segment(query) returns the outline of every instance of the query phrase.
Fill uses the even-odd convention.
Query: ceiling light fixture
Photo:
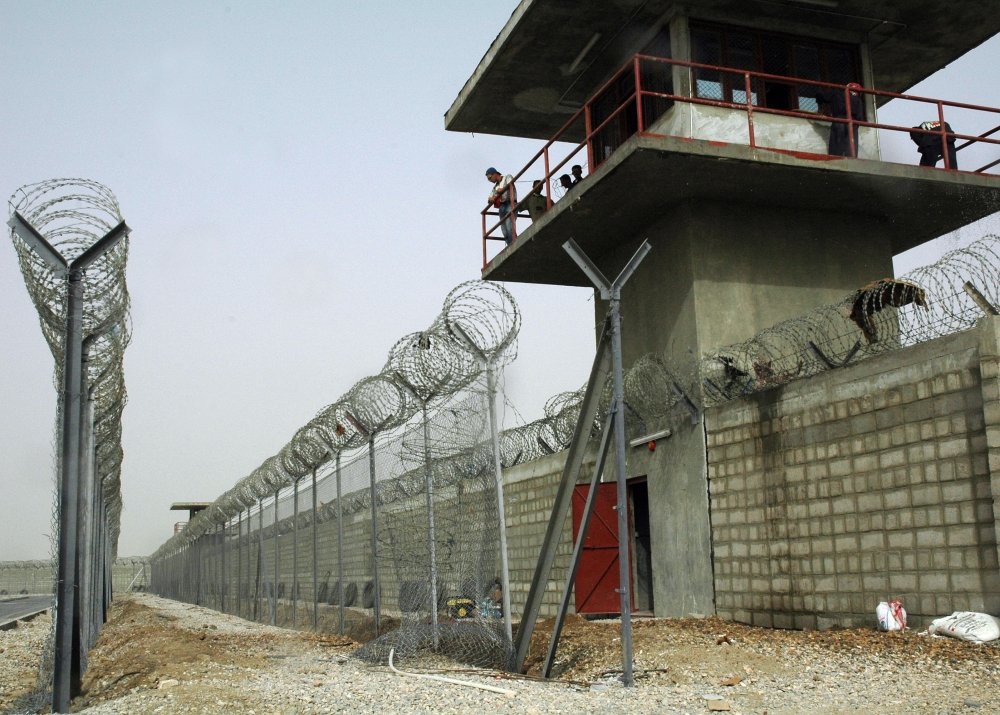
[[[565,70],[565,74],[571,74],[576,71],[576,70],[589,52],[597,42],[601,36],[600,32],[594,34],[581,50],[573,61]]]

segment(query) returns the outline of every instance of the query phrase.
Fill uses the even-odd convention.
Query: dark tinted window
[[[857,49],[851,46],[806,38],[732,27],[693,24],[691,29],[692,45],[692,58],[694,62],[754,71],[784,77],[794,77],[841,84],[860,80],[860,66]],[[777,79],[754,77],[750,83],[750,100],[753,105],[779,109],[816,111],[815,87]],[[695,69],[695,91],[696,97],[744,104],[747,100],[747,81],[743,73],[704,69]]]

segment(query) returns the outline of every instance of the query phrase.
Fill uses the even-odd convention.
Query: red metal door
[[[575,583],[575,610],[581,614],[620,614],[619,584],[618,531],[616,506],[616,483],[599,483],[590,525],[585,539]],[[583,516],[589,485],[579,485],[574,488],[573,501],[573,529],[574,541],[578,535]]]

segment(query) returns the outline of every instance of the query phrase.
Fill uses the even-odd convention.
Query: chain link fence
[[[428,329],[404,336],[391,348],[382,372],[363,379],[298,431],[289,443],[202,512],[152,556],[152,589],[160,594],[283,625],[329,627],[371,644],[361,656],[384,661],[392,647],[401,659],[431,649],[469,662],[505,665],[510,659],[509,605],[505,605],[505,554],[503,549],[502,486],[498,481],[500,454],[495,408],[498,378],[515,355],[520,316],[512,296],[498,285],[476,281],[460,285],[447,296],[440,314]]]
[[[29,595],[54,595],[56,582],[54,563],[49,560],[27,560],[23,561],[0,561],[0,598]],[[113,593],[122,593],[132,591],[145,591],[148,585],[149,569],[148,558],[116,558],[112,566],[111,583]]]
[[[399,659],[434,653],[477,665],[509,667],[511,640],[502,623],[512,607],[504,601],[502,483],[497,481],[498,471],[567,449],[579,418],[584,389],[553,395],[539,420],[497,433],[490,416],[499,368],[513,360],[519,316],[512,299],[500,286],[475,282],[456,287],[430,329],[406,336],[391,351],[384,371],[363,380],[298,431],[283,449],[230,489],[152,556],[152,589],[158,593],[272,623],[348,634],[364,643],[357,656],[385,663],[391,648]],[[623,378],[626,429],[630,436],[646,435],[653,424],[695,421],[706,407],[971,327],[1000,302],[1000,238],[988,236],[902,278],[878,280],[827,306],[764,330],[748,340],[684,362],[649,354],[634,362]],[[612,392],[609,382],[590,433],[592,444],[598,441]]]

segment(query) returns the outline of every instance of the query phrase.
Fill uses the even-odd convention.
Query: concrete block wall
[[[705,414],[717,613],[726,618],[767,626],[803,628],[871,624],[878,601],[901,597],[915,626],[958,609],[1000,613],[995,497],[1000,493],[1000,411],[997,371],[999,318],[984,319],[976,329],[901,350],[707,410]]]

